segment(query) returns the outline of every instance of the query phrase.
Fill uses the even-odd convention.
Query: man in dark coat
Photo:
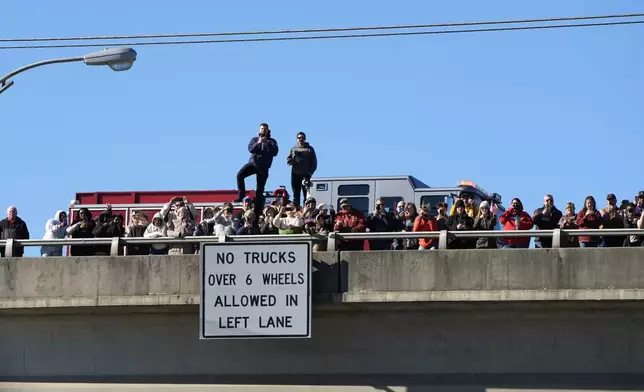
[[[296,145],[292,147],[287,158],[287,164],[292,167],[291,174],[291,183],[293,194],[293,201],[296,206],[300,207],[300,200],[306,200],[308,196],[307,186],[310,186],[310,180],[317,169],[317,158],[315,150],[306,140],[306,134],[300,131],[297,135],[297,140]],[[303,193],[303,199],[300,199],[300,193]]]
[[[244,198],[246,193],[245,179],[252,175],[256,175],[256,191],[255,204],[256,216],[260,216],[264,206],[264,190],[269,174],[269,170],[272,164],[274,156],[277,156],[279,151],[277,141],[271,137],[271,132],[267,123],[261,123],[260,128],[259,135],[251,139],[248,145],[248,150],[251,154],[249,162],[240,169],[237,175],[238,197],[237,202],[241,202]]]
[[[534,211],[533,218],[534,224],[538,230],[550,230],[558,228],[559,222],[562,217],[562,212],[555,207],[554,203],[554,199],[552,195],[548,194],[544,196],[544,206]],[[552,237],[541,237],[539,238],[535,238],[535,247],[540,248],[552,248]]]
[[[7,217],[0,222],[0,240],[15,239],[29,239],[30,237],[27,225],[22,219],[18,217],[17,207],[11,206],[7,210]],[[14,246],[13,257],[22,257],[24,253],[24,248],[21,246]],[[5,248],[0,246],[0,254],[3,258],[5,254]]]

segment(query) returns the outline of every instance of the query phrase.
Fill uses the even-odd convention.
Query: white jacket
[[[153,222],[155,218],[163,219],[160,213],[156,213],[151,223],[149,224],[144,233],[144,238],[163,238],[168,236],[167,231],[166,224],[164,223],[159,227],[155,226]],[[151,246],[158,250],[164,249],[168,246],[164,244],[152,244]]]
[[[42,239],[61,239],[66,237],[66,228],[68,227],[63,226],[59,219],[60,214],[66,211],[62,210],[58,210],[54,218],[47,221],[45,225],[45,233]]]

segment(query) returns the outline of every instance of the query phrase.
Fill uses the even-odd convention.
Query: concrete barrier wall
[[[602,248],[604,249],[513,250],[376,251],[372,252],[327,252],[313,253],[313,288],[315,294],[330,294],[335,301],[339,297],[345,302],[489,301],[535,300],[644,299],[644,248]],[[174,305],[197,304],[199,300],[199,255],[165,256],[31,258],[0,259],[0,308],[144,305]]]
[[[341,262],[343,266],[342,287],[348,292],[446,291],[451,290],[561,290],[644,289],[644,248],[601,248],[597,249],[550,249],[466,250],[380,252],[341,252]]]
[[[0,308],[93,306],[138,305],[168,305],[197,304],[199,289],[199,255],[186,255],[182,256],[83,257],[15,258],[0,258]],[[338,292],[340,273],[338,266],[338,252],[320,252],[313,255],[314,264],[313,283],[315,291],[322,293],[329,292],[334,293]]]

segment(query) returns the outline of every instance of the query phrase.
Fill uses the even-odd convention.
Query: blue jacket
[[[269,137],[262,143],[258,143],[259,137],[253,137],[248,144],[248,149],[251,154],[249,161],[249,163],[261,169],[267,170],[271,167],[273,159],[279,153],[278,145],[275,139]]]

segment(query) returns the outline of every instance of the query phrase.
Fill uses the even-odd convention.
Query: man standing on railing
[[[533,220],[534,224],[538,230],[552,230],[558,227],[559,221],[563,215],[561,211],[556,208],[554,204],[554,199],[552,195],[546,194],[544,197],[544,203],[543,207],[535,210],[533,216]],[[535,238],[535,248],[552,248],[552,237],[541,237],[539,238]]]
[[[7,217],[0,222],[0,240],[15,239],[28,239],[30,238],[27,224],[22,219],[18,217],[17,207],[11,206],[7,210]],[[16,245],[13,250],[13,257],[22,257],[25,249],[21,246]],[[0,254],[3,258],[5,254],[5,247],[0,247]]]
[[[248,145],[248,150],[251,155],[249,160],[239,171],[237,175],[238,197],[237,202],[241,202],[246,195],[245,179],[250,176],[256,175],[256,187],[255,204],[256,216],[260,216],[264,206],[264,190],[269,174],[269,170],[272,164],[274,157],[278,155],[279,150],[277,141],[271,137],[271,132],[267,123],[262,123],[260,126],[259,135],[251,139]]]

